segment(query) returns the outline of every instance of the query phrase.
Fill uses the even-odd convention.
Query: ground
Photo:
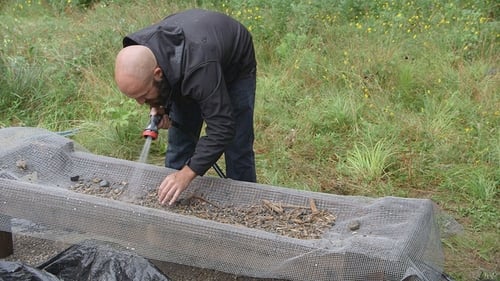
[[[63,251],[70,246],[60,242],[28,236],[15,234],[13,237],[14,247],[14,254],[0,260],[11,261],[19,261],[31,266],[35,267],[48,260],[57,254]],[[167,276],[173,281],[227,281],[231,280],[240,281],[249,281],[272,280],[279,281],[274,279],[263,279],[239,276],[213,270],[197,268],[173,263],[169,263],[158,261],[150,261],[154,264]]]

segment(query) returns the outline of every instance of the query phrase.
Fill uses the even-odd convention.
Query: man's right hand
[[[162,115],[162,117],[160,121],[157,125],[158,128],[161,129],[168,129],[172,126],[171,121],[168,115],[164,113],[166,112],[165,111],[163,107],[151,107],[150,114],[151,115],[158,115],[158,114]]]

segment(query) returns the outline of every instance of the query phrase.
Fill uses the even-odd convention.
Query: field
[[[498,18],[499,4],[494,0],[417,0],[413,1],[377,0],[372,1],[352,0],[333,1],[323,0],[199,0],[195,1],[121,0],[6,0],[0,3],[0,128],[16,126],[40,127],[59,132],[69,131],[74,140],[93,153],[131,160],[137,160],[144,142],[140,135],[148,120],[148,109],[127,98],[118,91],[113,78],[114,57],[120,49],[123,36],[158,21],[170,13],[195,7],[221,11],[241,21],[253,34],[258,60],[257,93],[255,119],[257,176],[260,183],[319,192],[377,197],[394,196],[432,199],[440,211],[439,217],[456,227],[443,229],[443,246],[445,253],[445,272],[457,281],[498,280],[500,269],[499,213],[500,159],[500,23]],[[150,163],[162,166],[168,132],[164,131],[151,147]]]

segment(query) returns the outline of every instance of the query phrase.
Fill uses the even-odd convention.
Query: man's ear
[[[163,77],[163,73],[162,69],[158,66],[154,69],[154,77],[155,81],[161,81]]]

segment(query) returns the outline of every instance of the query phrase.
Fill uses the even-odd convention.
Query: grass
[[[103,0],[7,0],[0,3],[0,72],[0,127],[21,126],[43,127],[56,132],[79,127],[75,140],[93,153],[136,160],[142,148],[141,130],[148,120],[148,111],[119,93],[113,82],[114,58],[124,35],[155,22],[172,12],[192,7],[201,7],[224,12],[240,20],[252,31],[256,45],[259,66],[255,124],[258,179],[262,183],[293,188],[341,194],[371,196],[400,196],[432,199],[445,214],[451,216],[464,227],[464,232],[442,238],[446,257],[445,271],[457,280],[498,279],[499,242],[500,122],[500,83],[498,2],[491,0],[344,1],[256,0],[208,0],[163,2],[155,0],[125,1]],[[165,131],[158,141],[153,143],[150,160],[162,166],[165,147]]]
[[[367,145],[363,143],[355,144],[353,149],[349,151],[346,160],[346,171],[351,177],[360,179],[366,182],[370,182],[381,179],[386,173],[387,168],[391,165],[390,161],[390,157],[394,154],[393,149],[394,145],[385,141],[383,138],[374,144]]]

